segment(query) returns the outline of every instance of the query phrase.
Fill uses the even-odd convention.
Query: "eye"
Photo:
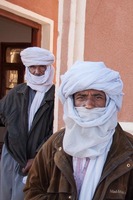
[[[77,96],[76,95],[75,100],[80,101],[85,101],[87,97],[85,96],[87,95],[79,95],[81,96]]]
[[[94,98],[98,99],[102,99],[102,97],[101,96],[97,96]]]
[[[30,66],[29,69],[35,69],[35,66]]]
[[[42,70],[46,70],[46,66],[40,66],[41,71]]]
[[[99,101],[104,100],[105,100],[105,97],[101,95],[96,95],[95,98],[95,100]]]

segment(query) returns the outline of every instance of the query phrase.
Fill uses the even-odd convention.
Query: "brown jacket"
[[[72,157],[68,155],[63,151],[62,142],[63,137],[64,133],[64,128],[62,130],[52,135],[50,139],[45,143],[38,154],[30,171],[25,189],[24,188],[25,196],[25,200],[66,200],[68,199],[77,200],[77,192],[73,174]],[[115,132],[113,142],[110,150],[98,185],[94,195],[93,200],[133,200],[133,136],[123,131],[119,125],[118,125]]]

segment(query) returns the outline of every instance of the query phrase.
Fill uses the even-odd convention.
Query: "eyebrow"
[[[106,97],[104,93],[98,93],[100,92],[90,95],[96,97],[97,96]],[[87,94],[81,93],[76,93],[75,92],[74,97],[82,96],[83,97],[87,96]]]
[[[97,94],[92,94],[92,96],[101,96],[105,97],[105,94],[103,93],[95,93]]]

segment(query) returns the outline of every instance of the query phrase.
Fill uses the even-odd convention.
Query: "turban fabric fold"
[[[54,56],[49,50],[37,47],[31,47],[27,48],[20,52],[22,53],[20,53],[21,59],[22,61],[25,66],[28,67],[34,65],[49,65],[53,64],[55,58]]]
[[[102,62],[81,61],[80,61],[77,61],[77,62],[73,64],[71,68],[63,75],[61,77],[61,84],[59,90],[59,96],[62,103],[64,103],[68,97],[68,96],[72,95],[77,92],[89,89],[94,89],[104,91],[115,103],[118,110],[121,108],[123,93],[122,94],[123,85],[122,81],[120,77],[119,72],[113,70],[109,68]]]

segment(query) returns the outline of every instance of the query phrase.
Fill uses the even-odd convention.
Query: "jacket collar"
[[[54,93],[55,87],[53,84],[52,87],[46,92],[45,96],[44,100],[45,98],[45,101],[50,101],[54,99]],[[28,84],[24,83],[23,83],[21,88],[20,86],[17,90],[17,94],[18,93],[22,94],[26,96],[30,87],[26,85]]]

